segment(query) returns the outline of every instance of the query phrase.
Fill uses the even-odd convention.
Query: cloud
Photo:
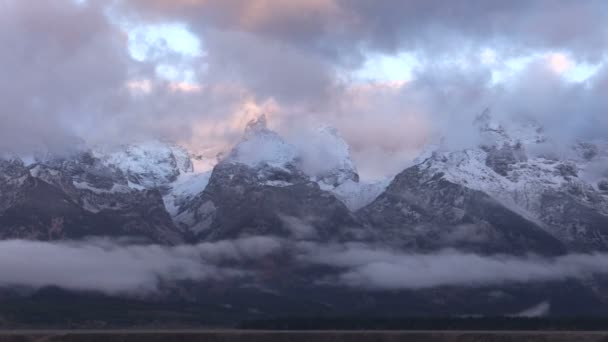
[[[182,280],[190,280],[202,282],[229,279],[241,279],[251,275],[248,271],[224,265],[224,263],[237,261],[244,262],[262,258],[266,255],[277,252],[280,246],[277,240],[265,237],[253,237],[227,241],[178,246],[142,245],[112,240],[100,240],[48,242],[17,240],[8,240],[0,241],[0,286],[27,286],[37,288],[47,286],[56,286],[72,290],[100,291],[110,294],[148,294],[158,290],[161,282],[174,282]]]
[[[470,0],[449,2],[434,0],[424,2],[391,0],[379,3],[360,0],[271,1],[267,0],[210,0],[179,1],[161,0],[136,0],[125,3],[140,16],[150,20],[177,19],[188,22],[193,30],[203,34],[206,30],[217,28],[222,30],[248,32],[271,39],[285,42],[347,64],[365,48],[391,53],[400,50],[422,50],[426,52],[449,54],[470,47],[489,45],[496,45],[507,50],[536,49],[571,50],[583,58],[598,59],[606,52],[602,48],[608,39],[608,32],[599,28],[606,18],[606,5],[602,0],[581,2],[559,1],[548,7],[544,0],[497,2]]]
[[[0,286],[24,286],[36,288],[48,286],[56,286],[72,290],[98,291],[114,295],[146,295],[158,292],[162,285],[187,280],[201,283],[230,280],[235,284],[256,282],[265,271],[265,259],[279,256],[287,262],[284,266],[306,272],[310,267],[329,266],[332,271],[321,274],[313,282],[322,285],[343,286],[371,290],[419,289],[447,286],[479,286],[558,281],[587,278],[607,273],[605,266],[608,261],[608,255],[600,253],[590,254],[572,254],[551,258],[535,256],[519,257],[504,255],[485,256],[452,250],[446,250],[431,254],[416,254],[360,243],[319,243],[303,240],[293,241],[267,236],[254,236],[232,240],[173,246],[143,245],[127,241],[104,239],[50,242],[15,240],[0,241]],[[304,239],[309,237],[310,230],[299,222],[293,233]],[[286,217],[290,224],[296,224]]]
[[[86,120],[80,113],[93,113],[102,109],[97,106],[106,101],[114,101],[126,76],[127,53],[124,48],[124,37],[109,24],[98,8],[91,6],[77,6],[67,1],[49,1],[32,6],[20,1],[2,1],[0,13],[0,44],[5,52],[0,55],[3,82],[0,86],[0,106],[2,110],[0,114],[0,150],[30,149],[45,145],[51,149],[62,148],[73,143],[76,133],[74,118]]]
[[[242,85],[253,90],[256,95],[262,99],[272,97],[289,104],[294,104],[311,108],[322,106],[328,101],[332,93],[332,88],[337,87],[331,64],[324,60],[305,51],[279,41],[271,40],[246,32],[230,32],[213,30],[208,32],[205,37],[206,45],[208,50],[207,65],[207,72],[203,74],[201,78],[218,82],[228,80]]]
[[[37,4],[14,0],[5,0],[0,5],[0,43],[5,52],[0,57],[4,82],[0,85],[0,108],[0,151],[21,153],[62,152],[73,149],[75,145],[117,144],[139,140],[166,138],[189,144],[207,147],[212,143],[224,146],[234,141],[242,128],[229,125],[237,117],[246,115],[244,108],[255,96],[240,85],[221,80],[213,83],[204,83],[167,80],[156,73],[157,66],[169,65],[180,70],[184,68],[204,68],[204,57],[184,57],[167,49],[166,44],[153,47],[148,60],[140,61],[133,59],[129,54],[127,34],[108,14],[110,2],[89,1],[80,3],[70,0],[55,0]],[[208,129],[201,133],[204,124]]]
[[[539,282],[561,281],[569,279],[585,279],[597,274],[606,274],[605,265],[608,260],[608,255],[599,253],[591,254],[572,254],[551,258],[546,258],[535,256],[519,257],[503,255],[485,256],[451,250],[446,250],[431,254],[414,254],[375,247],[357,243],[329,245],[300,244],[300,258],[302,262],[335,267],[338,271],[338,275],[327,278],[326,282],[358,288],[383,290],[406,289],[420,289],[447,286],[479,286]]]
[[[425,1],[261,0],[140,0],[111,2],[56,0],[34,5],[24,1],[4,0],[0,17],[0,42],[7,50],[0,58],[4,78],[1,102],[0,150],[23,152],[42,149],[63,150],[84,142],[91,144],[112,144],[158,138],[172,139],[211,155],[226,150],[238,140],[248,119],[267,111],[272,125],[283,133],[320,124],[334,125],[348,142],[363,179],[390,176],[408,166],[423,146],[441,135],[452,149],[467,147],[477,142],[469,122],[487,106],[505,122],[527,117],[537,119],[557,141],[604,137],[608,124],[605,114],[608,104],[603,95],[608,87],[606,66],[599,67],[606,56],[607,31],[601,28],[607,14],[605,1],[560,1],[548,7],[544,0],[496,2],[469,0],[447,2],[436,0]],[[170,25],[186,29],[200,40],[200,53],[181,54],[164,41],[133,40],[146,43],[137,59],[129,55],[129,28]],[[365,82],[355,76],[375,56],[401,56],[404,52],[415,60],[410,79],[391,83],[381,79]],[[566,77],[585,61],[599,68],[586,82],[573,82]]]

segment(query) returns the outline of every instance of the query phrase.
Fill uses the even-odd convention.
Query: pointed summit
[[[500,134],[504,134],[504,127],[494,119],[490,108],[485,108],[482,113],[477,116],[476,117],[473,122],[473,125],[477,127],[481,132],[489,132],[487,131],[495,132]]]
[[[249,135],[259,133],[257,132],[262,132],[269,131],[267,125],[267,119],[265,114],[263,114],[258,117],[249,121],[246,126],[245,131],[245,136]]]
[[[246,126],[243,138],[230,152],[225,160],[228,162],[235,162],[245,164],[251,167],[256,167],[265,164],[271,165],[277,167],[282,167],[294,161],[297,155],[295,147],[288,143],[277,133],[267,128],[267,120],[265,115],[262,115],[257,118],[250,121]]]
[[[490,108],[486,107],[482,112],[482,113],[476,116],[473,122],[476,125],[486,125],[491,121],[492,117]]]

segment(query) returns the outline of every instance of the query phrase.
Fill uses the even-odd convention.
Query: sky
[[[177,141],[200,153],[212,155],[230,148],[240,137],[246,122],[265,113],[272,128],[288,137],[296,131],[320,125],[332,125],[348,143],[362,178],[376,179],[393,174],[406,167],[425,145],[444,136],[455,149],[467,145],[473,118],[488,107],[499,121],[536,120],[554,139],[565,142],[604,138],[608,129],[608,68],[605,63],[608,41],[608,4],[602,0],[533,0],[493,1],[469,0],[439,1],[387,0],[382,2],[362,0],[67,0],[34,1],[0,0],[0,64],[5,82],[0,83],[0,150],[21,153],[40,150],[67,151],[81,145],[116,144],[159,138]]]

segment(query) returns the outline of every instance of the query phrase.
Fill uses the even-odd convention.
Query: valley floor
[[[260,341],[277,342],[282,341],[357,342],[376,341],[380,342],[405,341],[426,341],[430,342],[457,341],[461,342],[474,341],[531,341],[581,341],[585,342],[604,341],[608,340],[608,332],[604,331],[585,332],[581,331],[434,331],[283,331],[219,330],[161,330],[147,329],[145,330],[8,330],[0,331],[0,342],[27,341],[81,341],[85,342],[104,341],[179,341],[187,342],[192,341],[221,341],[225,342],[238,341]]]

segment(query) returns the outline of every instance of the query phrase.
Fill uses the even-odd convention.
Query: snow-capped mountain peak
[[[245,131],[245,135],[246,137],[251,136],[265,132],[271,132],[268,128],[267,119],[265,114],[263,114],[258,117],[249,121],[246,126]]]
[[[276,181],[277,174],[285,173],[303,176],[311,181],[318,183],[321,188],[332,193],[348,206],[351,210],[355,210],[371,202],[381,192],[385,189],[388,182],[384,181],[373,183],[361,183],[347,143],[339,134],[335,128],[323,125],[292,138],[293,143],[287,141],[277,133],[267,128],[266,116],[261,116],[247,124],[242,140],[234,147],[222,161],[224,163],[239,163],[258,170],[258,181],[271,186],[287,186],[292,184],[286,181]]]
[[[245,133],[242,139],[229,153],[223,162],[240,163],[254,168],[266,164],[275,167],[283,168],[288,164],[295,162],[297,155],[297,149],[292,145],[288,143],[279,135],[275,132],[267,128],[266,116],[262,115],[248,123],[245,129]]]

